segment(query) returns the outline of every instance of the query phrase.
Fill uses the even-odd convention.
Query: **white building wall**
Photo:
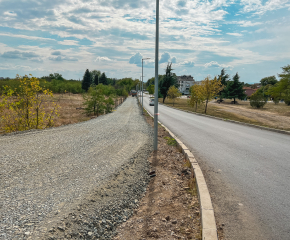
[[[178,88],[181,93],[186,95],[190,94],[189,90],[191,86],[193,86],[195,82],[195,81],[191,75],[184,75],[182,76],[178,76],[177,78],[178,80],[179,88]]]

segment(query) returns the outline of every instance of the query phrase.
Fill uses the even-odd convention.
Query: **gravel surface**
[[[107,239],[114,234],[115,225],[125,221],[132,213],[132,209],[138,206],[138,201],[144,192],[149,181],[147,173],[149,168],[147,159],[152,150],[151,129],[140,114],[135,98],[129,98],[114,112],[86,122],[52,129],[7,135],[0,137],[0,226],[0,239],[62,239],[66,238],[85,239]]]

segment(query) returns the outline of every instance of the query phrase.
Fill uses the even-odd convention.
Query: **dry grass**
[[[84,108],[83,103],[83,98],[81,94],[54,94],[54,98],[53,100],[58,102],[59,108],[58,113],[59,116],[55,118],[55,126],[58,126],[70,124],[86,121],[92,118],[86,115],[83,109]]]
[[[48,100],[48,101],[52,102],[56,102],[59,106],[57,111],[59,116],[55,116],[54,121],[54,126],[56,127],[64,125],[76,123],[89,120],[96,117],[97,116],[87,116],[84,110],[84,106],[83,104],[84,100],[81,94],[73,94],[68,93],[64,94],[54,94],[53,98]],[[53,104],[45,104],[45,112],[48,113],[52,110],[53,110]],[[1,120],[0,122],[0,130],[1,128]],[[0,113],[5,115],[5,112]],[[0,134],[2,133],[3,134],[5,132],[0,132]]]
[[[249,102],[242,101],[238,101],[238,104],[230,104],[231,100],[227,100],[220,104],[219,104],[214,101],[209,103],[207,111],[207,115],[243,122],[254,124],[256,125],[285,130],[290,130],[290,106],[285,105],[284,103],[280,103],[277,105],[271,102],[266,104],[264,108],[260,109],[255,109],[251,107]],[[195,111],[195,108],[189,106],[186,99],[180,99],[174,103],[174,107],[189,111]],[[204,113],[204,104],[198,105],[197,112],[200,113]],[[173,106],[173,102],[169,99],[166,99],[165,104],[169,106]],[[159,99],[159,102],[162,102],[162,99]]]

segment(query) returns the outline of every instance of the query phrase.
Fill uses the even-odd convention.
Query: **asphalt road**
[[[290,239],[290,136],[282,134],[237,124],[188,113],[170,108],[159,104],[159,121],[169,128],[194,154],[197,158],[205,175],[213,202],[216,218],[219,225],[223,224],[225,239]],[[152,114],[155,108],[149,105],[149,99],[147,95],[144,99],[144,106]]]

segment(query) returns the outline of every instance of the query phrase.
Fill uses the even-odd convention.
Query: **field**
[[[276,105],[272,102],[268,102],[262,109],[256,109],[251,107],[249,101],[238,101],[238,104],[231,104],[231,100],[225,100],[224,102],[219,104],[214,101],[212,101],[208,104],[207,115],[238,121],[249,123],[261,126],[290,131],[290,106],[285,105],[284,103],[280,103]],[[174,102],[174,107],[194,112],[196,109],[188,105],[188,99],[181,98]],[[197,112],[200,113],[204,113],[205,104],[198,105]],[[165,104],[169,106],[173,106],[172,100],[166,98]],[[159,99],[159,102],[162,102],[162,99]]]
[[[64,125],[76,123],[89,120],[96,117],[97,116],[88,116],[85,114],[82,94],[75,94],[68,93],[64,94],[55,94],[53,95],[53,99],[48,100],[51,101],[56,102],[59,106],[58,110],[58,114],[59,115],[54,118],[54,126],[56,127]],[[47,104],[44,112],[48,112],[52,110],[52,106],[51,104]],[[5,133],[4,132],[0,130],[0,135],[1,134]],[[0,120],[0,128],[1,130],[1,122]],[[5,112],[0,113],[5,115]],[[50,107],[47,106],[50,105]]]

